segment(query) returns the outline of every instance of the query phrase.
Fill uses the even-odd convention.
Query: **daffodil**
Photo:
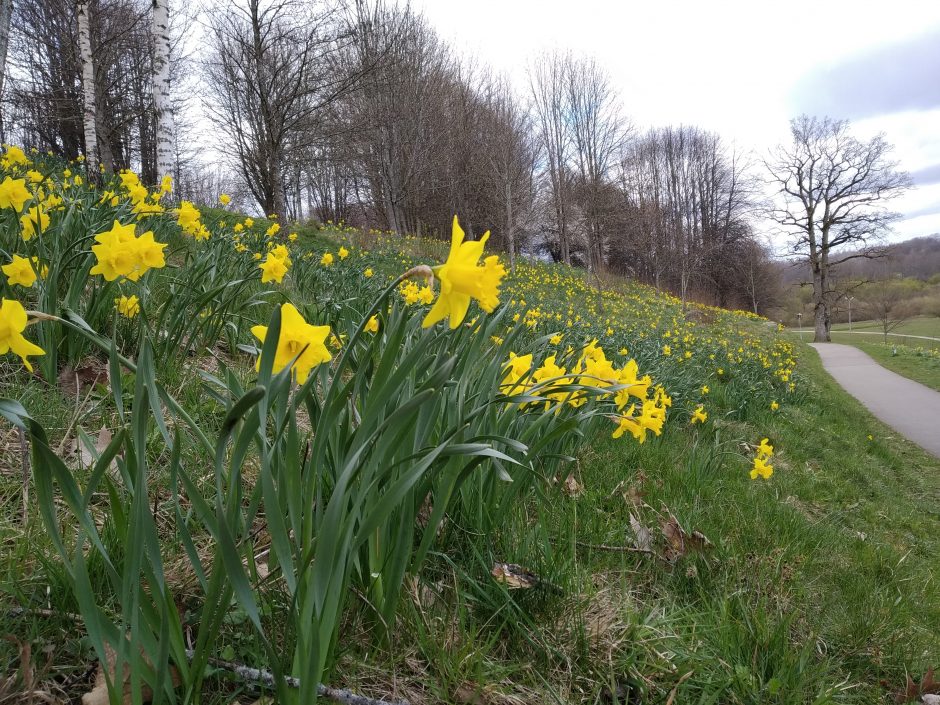
[[[365,278],[370,278],[374,276],[374,272],[371,268],[367,268],[364,272],[363,274]]]
[[[11,179],[8,175],[0,185],[0,208],[13,208],[17,213],[22,212],[25,202],[29,200],[32,196],[26,188],[24,179]]]
[[[13,254],[11,263],[2,266],[0,269],[7,277],[7,281],[10,286],[18,285],[25,287],[32,287],[36,280],[37,276],[29,259]]]
[[[219,202],[222,206],[226,206],[231,202],[231,198],[228,194],[222,193],[219,197]]]
[[[22,229],[22,240],[29,241],[35,234],[44,232],[47,228],[50,222],[50,217],[39,205],[29,208],[25,214],[20,217],[20,221]]]
[[[287,262],[269,252],[264,261],[258,265],[262,272],[261,283],[268,283],[272,281],[280,284],[288,270]]]
[[[177,211],[177,223],[184,231],[190,234],[194,234],[199,230],[201,214],[198,209],[191,202],[183,200]]]
[[[773,446],[769,444],[769,438],[763,438],[757,448],[756,452],[759,457],[768,458],[773,455]]]
[[[349,256],[349,252],[345,247],[341,246],[338,251],[338,255],[341,260],[345,259]]]
[[[375,333],[379,332],[379,322],[377,316],[373,315],[368,321],[364,329],[366,332]]]
[[[167,245],[155,242],[152,231],[147,231],[139,237],[135,236],[135,224],[123,225],[116,219],[111,230],[100,233],[95,236],[97,244],[91,248],[97,259],[96,265],[90,270],[90,274],[101,274],[108,282],[123,277],[135,281],[152,268],[161,268],[165,266],[163,250]]]
[[[28,320],[24,307],[17,301],[3,298],[0,304],[0,355],[10,352],[20,357],[27,370],[31,372],[33,369],[27,358],[31,356],[40,356],[46,354],[43,349],[27,340],[22,334],[25,330]]]
[[[133,319],[140,311],[140,305],[138,297],[135,295],[128,296],[122,295],[122,296],[114,300],[117,311],[123,316],[129,319]]]
[[[496,256],[487,257],[482,268],[478,263],[489,235],[489,231],[478,241],[464,241],[465,235],[455,215],[453,222],[451,247],[447,261],[433,270],[440,283],[440,292],[437,300],[423,321],[423,326],[428,327],[448,317],[451,330],[457,328],[466,316],[471,300],[476,299],[484,311],[492,312],[499,301],[499,288],[506,271]]]
[[[699,404],[693,412],[691,418],[690,423],[694,424],[698,422],[704,424],[707,420],[707,412],[705,412],[703,405]]]
[[[327,252],[321,257],[320,264],[324,266],[328,266],[332,265],[334,261],[334,257],[331,253]]]
[[[331,332],[329,326],[315,326],[308,324],[292,304],[286,303],[281,305],[281,316],[280,333],[273,363],[273,372],[278,373],[293,362],[292,371],[300,385],[305,383],[311,370],[318,365],[332,358],[324,343]],[[258,325],[251,328],[251,333],[263,343],[269,330],[267,326]],[[260,369],[260,357],[255,369]]]
[[[129,170],[122,170],[119,175],[122,185],[125,189],[129,189],[140,184],[137,174]]]
[[[765,461],[767,460],[760,457],[755,457],[753,460],[753,465],[750,473],[750,477],[753,481],[759,476],[766,480],[770,478],[773,473],[773,467]]]
[[[1,159],[0,157],[0,163],[5,168],[10,168],[16,166],[25,166],[30,164],[29,160],[26,156],[22,149],[16,146],[7,146],[5,153]]]

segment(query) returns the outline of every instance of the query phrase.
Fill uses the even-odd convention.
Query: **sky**
[[[736,1],[636,0],[410,0],[412,4],[456,50],[509,76],[520,92],[528,88],[526,68],[540,52],[561,48],[596,57],[607,69],[620,94],[624,110],[637,128],[690,123],[717,132],[728,142],[761,158],[773,145],[788,140],[789,119],[802,113],[851,120],[853,133],[864,139],[883,131],[901,168],[911,173],[916,186],[891,206],[904,216],[889,239],[894,241],[940,232],[940,0],[845,1],[841,0]]]

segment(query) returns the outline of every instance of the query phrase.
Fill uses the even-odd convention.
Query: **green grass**
[[[662,435],[640,444],[583,428],[586,438],[556,476],[536,457],[534,493],[479,509],[499,516],[472,517],[467,496],[453,502],[426,564],[407,584],[397,622],[386,637],[365,591],[352,589],[326,682],[370,695],[421,703],[866,703],[889,702],[890,693],[940,662],[940,588],[934,577],[940,545],[940,464],[878,422],[831,380],[810,347],[798,346],[799,362],[791,377],[788,346],[764,323],[704,308],[693,320],[679,304],[629,282],[612,282],[603,297],[586,290],[580,275],[557,267],[531,267],[506,286],[506,302],[524,296],[542,309],[543,325],[519,350],[553,325],[565,332],[563,346],[583,344],[570,320],[581,316],[611,354],[623,346],[675,399]],[[31,677],[56,703],[76,699],[89,689],[94,659],[61,563],[35,510],[35,491],[24,517],[17,436],[3,424],[0,440],[0,634],[13,636],[0,642],[0,703],[27,689]],[[415,261],[441,261],[446,243],[410,239],[372,249],[372,234],[299,230],[294,271],[281,292],[340,330],[360,313],[373,287]],[[115,410],[105,385],[76,400],[6,360],[0,366],[0,388],[23,403],[57,443],[80,426],[94,438],[102,425],[114,428]],[[228,366],[245,386],[255,377],[251,357],[230,344],[203,354],[168,350],[158,372],[178,400],[211,436],[221,427],[223,409],[207,394],[194,369],[218,375]],[[192,579],[181,556],[163,445],[153,429],[147,438],[153,482],[147,504],[165,541],[166,573],[186,622],[199,618]],[[221,658],[264,667],[267,656],[247,624],[245,611],[232,606],[214,651]],[[276,575],[258,588],[262,613],[287,653],[298,627],[285,618],[285,592]],[[213,704],[257,701],[257,689],[212,671],[202,701]],[[245,325],[265,321],[272,303],[253,297],[263,288],[252,279],[233,315],[245,343]],[[520,564],[540,577],[534,588],[510,590],[491,576],[494,563]],[[748,479],[754,447],[766,436],[775,447],[770,481]],[[355,252],[327,271],[314,266],[325,248],[335,252],[341,237]],[[108,547],[118,540],[106,530],[109,500],[101,493],[91,501]],[[688,546],[671,545],[663,533],[671,516],[687,531]],[[100,567],[90,558],[91,572],[105,610],[113,608]],[[650,531],[649,553],[637,552],[633,523]],[[701,401],[710,416],[705,425],[689,426],[689,412]],[[198,473],[208,459],[194,450],[181,461]],[[488,479],[478,471],[462,489],[469,498]],[[170,270],[152,279],[163,295]],[[368,287],[360,275],[366,265],[377,272]],[[523,483],[499,484],[504,496]],[[485,347],[503,360],[509,350]],[[25,615],[5,607],[30,606]]]
[[[940,338],[940,317],[928,316],[917,316],[902,322],[892,332],[899,334],[916,335]],[[881,332],[882,328],[880,322],[875,320],[854,321],[851,327],[852,331],[872,331]],[[849,323],[841,323],[832,325],[832,330],[849,330]]]
[[[494,536],[472,536],[453,523],[445,528],[438,551],[405,602],[394,644],[378,651],[356,636],[370,627],[355,617],[345,626],[342,654],[332,681],[363,691],[425,702],[465,702],[479,689],[487,702],[601,702],[611,690],[625,695],[620,702],[664,703],[675,688],[677,703],[885,703],[885,691],[903,686],[906,670],[917,675],[940,662],[940,588],[933,576],[940,543],[940,464],[880,424],[824,374],[814,352],[804,348],[799,362],[808,386],[798,403],[711,418],[706,426],[686,432],[675,429],[641,446],[597,438],[570,469],[584,493],[572,498],[558,481],[543,485],[543,501],[526,503]],[[88,657],[80,626],[63,616],[27,618],[0,615],[0,630],[39,647],[55,644],[54,658],[40,677],[80,676]],[[37,556],[47,540],[36,521],[23,528],[5,522],[1,581],[8,595],[62,590]],[[655,552],[664,551],[661,523],[671,512],[688,532],[701,531],[713,545],[667,562],[657,557],[596,548],[632,545],[630,514],[651,530]],[[508,592],[487,575],[494,560],[518,563],[535,571],[550,587]],[[775,474],[769,482],[747,478],[751,446],[766,435],[775,447]],[[254,696],[247,688],[218,679],[208,702],[250,701]],[[5,475],[4,505],[11,514],[20,504],[13,476]],[[66,424],[67,409],[46,401],[39,411]],[[252,660],[251,641],[232,642],[234,658]],[[5,644],[6,670],[12,675],[18,666],[15,645]],[[718,409],[725,388],[715,384],[705,404]]]
[[[925,348],[911,347],[890,342],[886,345],[881,342],[859,342],[858,337],[836,334],[832,336],[833,342],[853,345],[866,353],[883,366],[899,374],[940,392],[940,355]]]

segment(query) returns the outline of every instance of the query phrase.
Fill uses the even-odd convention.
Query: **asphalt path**
[[[830,343],[815,343],[811,344],[819,353],[824,367],[837,382],[876,416],[896,431],[923,448],[940,459],[940,393],[923,385],[888,370],[877,363],[869,356],[854,346]]]

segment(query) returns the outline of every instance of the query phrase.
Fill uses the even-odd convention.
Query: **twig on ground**
[[[604,544],[593,544],[580,541],[576,541],[576,545],[583,548],[606,551],[640,553],[652,555],[657,555],[653,550],[643,548],[627,546],[616,546]]]
[[[235,674],[244,680],[274,688],[276,684],[275,676],[269,671],[210,657],[209,662],[213,667]],[[355,694],[348,690],[333,688],[319,683],[317,687],[318,696],[345,705],[409,705],[407,700],[391,702],[379,699],[375,699]],[[300,679],[288,676],[284,679],[287,687],[296,688],[300,687]],[[194,651],[186,650],[187,657],[192,658]]]

